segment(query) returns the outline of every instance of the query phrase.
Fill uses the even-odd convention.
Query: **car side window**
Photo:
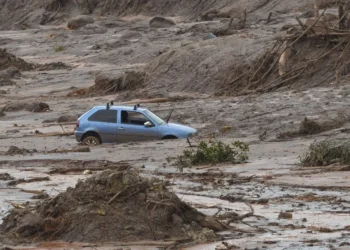
[[[99,110],[96,112],[87,119],[90,121],[102,122],[111,123],[117,123],[117,110]]]
[[[130,111],[121,111],[121,123],[124,124],[137,125],[144,126],[145,121],[146,122],[150,120],[144,115],[142,113]]]

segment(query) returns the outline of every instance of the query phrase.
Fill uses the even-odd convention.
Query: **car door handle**
[[[123,127],[119,127],[118,130],[124,130],[124,128]]]

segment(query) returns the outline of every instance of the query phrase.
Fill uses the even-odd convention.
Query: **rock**
[[[7,94],[7,91],[5,90],[0,90],[0,94]],[[1,85],[1,81],[0,83]],[[0,110],[0,112],[1,112],[1,111]],[[1,115],[0,114],[0,116],[1,116]]]
[[[85,175],[89,175],[92,174],[92,171],[90,170],[86,170],[82,173]]]
[[[26,106],[27,105],[23,103],[19,103],[15,102],[17,103],[11,103],[6,105],[3,109],[3,111],[8,112],[13,112],[17,111],[24,110]]]
[[[6,173],[0,173],[0,180],[6,181],[9,180],[14,180],[14,176],[13,178],[10,174]]]
[[[64,116],[60,116],[57,120],[58,123],[71,122],[75,122],[77,120],[77,116],[63,115]]]
[[[89,24],[91,24],[95,22],[93,18],[89,16],[84,15],[80,15],[73,18],[68,21],[67,26],[70,29],[75,30],[83,27]]]
[[[292,213],[286,212],[280,212],[279,217],[278,215],[278,219],[292,219],[293,217]]]
[[[21,132],[20,131],[16,129],[12,130],[7,130],[6,133],[9,134],[13,134]]]
[[[43,120],[42,124],[43,123],[53,123],[57,121],[58,120],[54,118],[51,118]]]
[[[2,110],[0,110],[0,117],[4,117],[6,115],[4,111]]]
[[[207,36],[206,36],[202,39],[205,40],[215,39],[218,37],[216,36],[212,33],[208,33]]]
[[[103,34],[107,32],[107,29],[100,26],[94,23],[90,24],[88,24],[79,30],[85,34]]]
[[[177,24],[173,21],[169,19],[162,17],[155,17],[151,19],[149,23],[150,27],[155,28],[168,28],[176,25]]]
[[[94,45],[90,48],[93,50],[100,50],[101,48],[102,47],[98,44]]]
[[[3,78],[3,79],[10,78],[14,78],[19,77],[21,76],[21,72],[15,67],[10,67],[6,69],[0,71],[0,79]]]
[[[91,152],[90,148],[88,147],[75,147],[70,151],[75,152]]]
[[[6,155],[18,155],[20,154],[25,155],[32,152],[30,152],[30,151],[24,148],[21,149],[15,146],[10,146],[10,147],[6,153]]]
[[[26,110],[32,112],[42,112],[49,111],[50,109],[49,105],[45,103],[39,102],[41,103],[38,103],[28,104],[25,109]]]

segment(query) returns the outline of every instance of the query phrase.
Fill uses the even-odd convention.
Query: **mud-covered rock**
[[[103,34],[107,32],[107,29],[103,27],[102,27],[95,23],[91,23],[86,25],[80,29],[79,30],[81,33],[89,35],[92,34]]]
[[[155,28],[168,28],[176,25],[176,24],[173,20],[163,17],[155,17],[151,19],[149,23],[150,27]]]
[[[280,212],[279,216],[277,217],[280,219],[292,219],[293,218],[293,214],[289,212]]]
[[[3,111],[7,112],[11,112],[20,111],[25,109],[26,105],[25,103],[17,102],[13,102],[15,103],[11,103],[4,106]]]
[[[4,181],[13,180],[14,180],[14,177],[7,173],[0,173],[0,180]]]
[[[50,109],[49,105],[45,103],[41,102],[39,103],[34,103],[26,105],[25,111],[26,109],[26,111],[35,112],[42,112],[49,111]]]
[[[27,149],[23,148],[21,148],[14,146],[10,146],[7,152],[6,151],[6,155],[25,155],[31,153],[31,151]]]
[[[78,116],[66,115],[62,115],[64,116],[60,116],[57,120],[58,123],[73,122],[75,122],[77,120]]]
[[[73,18],[68,21],[67,26],[68,28],[74,30],[79,29],[89,24],[91,24],[95,22],[93,18],[89,16],[85,15],[81,15]]]
[[[17,78],[21,76],[21,72],[15,67],[11,66],[8,68],[0,71],[0,82],[1,80],[2,79],[6,79]]]

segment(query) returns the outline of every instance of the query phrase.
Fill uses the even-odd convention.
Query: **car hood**
[[[161,125],[162,129],[169,130],[173,130],[181,132],[192,133],[196,133],[197,131],[196,129],[186,126],[178,124],[172,123],[169,123]]]

